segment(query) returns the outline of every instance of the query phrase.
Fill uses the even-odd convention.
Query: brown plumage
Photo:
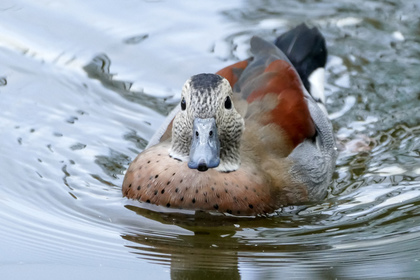
[[[176,110],[176,117],[166,122],[167,127],[159,132],[153,143],[141,153],[137,157],[130,165],[126,173],[123,184],[123,195],[129,198],[166,207],[174,208],[224,212],[236,215],[252,215],[270,213],[282,206],[323,199],[334,168],[336,153],[331,126],[326,116],[305,89],[298,74],[283,53],[275,46],[255,36],[251,41],[251,51],[254,55],[251,59],[237,63],[219,71],[217,75],[203,74],[195,76],[188,80],[182,91],[181,104]],[[215,154],[209,157],[221,159],[215,168],[211,167],[206,160],[201,160],[203,154],[207,158],[207,152],[197,152],[201,163],[194,162],[191,147],[200,142],[194,119],[208,119],[213,120],[217,131],[211,130],[208,137],[213,137],[213,132],[221,140],[209,140],[211,145],[220,143],[220,148],[214,148]]]

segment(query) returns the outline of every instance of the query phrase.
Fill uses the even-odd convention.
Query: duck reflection
[[[156,259],[156,255],[165,255],[170,257],[171,279],[240,279],[237,250],[239,245],[237,238],[234,236],[236,232],[235,223],[236,219],[232,219],[220,217],[213,217],[209,214],[198,212],[193,215],[178,213],[159,213],[154,211],[131,206],[126,207],[149,219],[168,225],[176,225],[187,230],[186,234],[179,234],[171,237],[169,233],[165,233],[166,237],[143,229],[141,232],[121,235],[123,238],[132,242],[140,244],[131,248],[136,249],[135,253],[144,258]]]
[[[170,264],[171,279],[241,279],[240,266],[258,266],[258,259],[265,263],[265,254],[281,259],[286,253],[316,251],[326,249],[326,245],[306,244],[301,245],[286,243],[282,244],[281,238],[274,233],[288,232],[288,229],[298,229],[299,225],[309,223],[308,218],[297,217],[294,213],[286,214],[286,219],[279,221],[278,217],[266,217],[254,218],[226,216],[219,214],[212,214],[204,212],[186,213],[177,213],[173,212],[163,213],[126,204],[127,208],[150,220],[164,225],[168,231],[161,232],[145,228],[137,228],[130,226],[126,233],[122,234],[122,238],[138,245],[129,245],[133,253],[144,259],[157,263]],[[169,231],[169,227],[174,225],[181,229],[183,233]]]

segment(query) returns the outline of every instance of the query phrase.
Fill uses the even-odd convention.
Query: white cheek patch
[[[236,170],[239,169],[240,165],[240,161],[239,163],[235,163],[221,162],[218,167],[214,168],[218,171],[221,172],[231,172]]]
[[[316,70],[312,72],[308,79],[310,83],[311,94],[319,106],[326,115],[327,111],[325,105],[325,95],[324,91],[325,73],[325,69],[323,68],[317,68]]]

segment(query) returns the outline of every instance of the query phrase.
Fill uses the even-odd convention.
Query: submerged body
[[[256,37],[251,38],[251,52],[254,57],[223,69],[215,74],[202,74],[194,76],[186,82],[182,92],[181,102],[146,148],[130,165],[124,178],[123,195],[129,198],[167,207],[222,212],[238,215],[252,215],[270,213],[283,206],[320,200],[324,197],[335,166],[336,150],[331,125],[325,112],[318,93],[313,98],[304,87],[309,87],[308,77],[316,68],[324,66],[326,57],[325,42],[317,30],[301,26],[279,37],[275,45]],[[312,43],[306,46],[293,47],[301,41]],[[288,57],[279,48],[284,49]]]

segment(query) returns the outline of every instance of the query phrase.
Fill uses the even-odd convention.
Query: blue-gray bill
[[[214,168],[218,166],[220,162],[220,144],[217,131],[216,123],[214,118],[200,119],[202,118],[195,118],[193,125],[193,132],[191,144],[188,167],[192,169],[196,169],[200,171],[205,171],[210,168]]]

